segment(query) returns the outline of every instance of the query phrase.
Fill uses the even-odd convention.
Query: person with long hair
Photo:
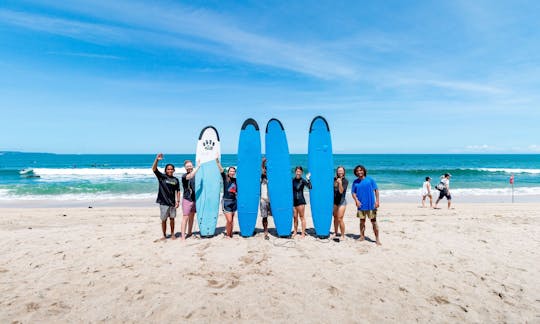
[[[232,238],[233,233],[234,219],[235,214],[237,211],[237,195],[236,172],[236,168],[232,166],[228,168],[226,173],[220,162],[219,158],[217,158],[216,161],[220,172],[222,176],[224,192],[223,193],[223,212],[225,216],[226,220],[226,237]]]
[[[295,176],[292,180],[293,192],[293,235],[291,236],[295,237],[298,232],[298,218],[300,218],[301,226],[301,238],[305,237],[306,229],[306,222],[304,217],[306,201],[304,195],[304,187],[312,188],[312,185],[310,181],[310,176],[309,172],[306,176],[306,180],[302,177],[303,173],[303,169],[300,165],[295,168]]]
[[[186,169],[186,173],[182,175],[182,178],[181,178],[183,190],[182,207],[183,215],[181,227],[181,239],[184,240],[188,237],[192,235],[193,224],[196,211],[195,183],[195,176],[200,167],[199,161],[197,161],[197,166],[195,169],[191,160],[185,160],[184,163],[184,168]],[[187,234],[186,233],[186,227],[188,227]]]
[[[338,166],[336,170],[336,175],[334,179],[334,203],[333,210],[334,236],[337,238],[341,237],[343,240],[345,237],[345,229],[344,216],[346,208],[347,203],[346,198],[346,192],[348,185],[348,181],[345,176],[345,168],[342,166]],[[342,233],[338,233],[340,229]]]

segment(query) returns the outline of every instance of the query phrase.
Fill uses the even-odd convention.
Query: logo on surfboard
[[[213,150],[214,149],[215,143],[213,140],[206,140],[203,142],[203,146],[204,150],[209,151]]]

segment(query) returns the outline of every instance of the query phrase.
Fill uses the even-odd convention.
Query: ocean
[[[150,168],[156,155],[142,154],[118,155],[99,154],[94,155],[0,152],[0,202],[19,200],[103,200],[154,199],[157,191],[157,183]],[[363,164],[378,184],[382,197],[394,198],[399,197],[416,197],[420,195],[420,189],[426,175],[432,177],[432,187],[436,185],[441,175],[448,172],[452,175],[451,186],[453,195],[464,196],[493,196],[510,197],[512,190],[509,179],[513,173],[515,180],[515,197],[540,196],[540,155],[487,155],[455,154],[451,155],[395,154],[335,154],[334,159],[335,166],[341,165],[346,168],[346,175],[351,184],[355,177],[351,172],[355,165]],[[194,160],[194,154],[172,154],[166,155],[160,166],[170,163],[176,164],[177,176],[181,175],[184,160]],[[307,170],[307,155],[299,154],[291,154],[291,166],[301,165]],[[237,165],[237,155],[222,155],[222,164],[226,166]]]

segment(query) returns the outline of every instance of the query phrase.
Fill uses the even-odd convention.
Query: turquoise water
[[[0,154],[0,200],[29,199],[122,199],[154,198],[158,186],[150,169],[155,156],[143,154],[125,155],[64,155],[37,153],[25,153],[5,152]],[[383,195],[417,195],[425,176],[431,176],[433,185],[437,183],[439,176],[447,172],[452,174],[451,188],[455,191],[473,195],[493,195],[508,194],[510,189],[509,176],[514,173],[516,194],[521,195],[540,195],[540,155],[402,155],[382,154],[366,155],[348,154],[334,156],[335,166],[342,165],[346,168],[348,180],[353,181],[352,169],[358,164],[362,164],[368,169],[368,174],[376,180]],[[172,163],[176,165],[178,177],[182,169],[183,161],[187,159],[194,160],[194,155],[166,155],[161,164]],[[291,155],[291,166],[301,165],[307,169],[307,155]],[[236,155],[223,155],[222,162],[223,166],[236,165]],[[25,173],[21,174],[21,170],[30,170]]]

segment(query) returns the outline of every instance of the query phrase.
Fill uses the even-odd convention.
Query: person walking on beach
[[[294,223],[293,227],[294,231],[292,236],[294,237],[297,235],[298,227],[298,218],[300,218],[301,224],[301,237],[304,238],[306,231],[306,223],[304,215],[305,211],[305,207],[306,203],[304,195],[304,187],[312,188],[312,185],[310,181],[310,176],[309,172],[306,176],[306,179],[302,178],[303,173],[303,169],[300,165],[295,168],[295,176],[292,180],[293,192],[293,219]]]
[[[234,219],[235,214],[237,210],[237,195],[236,172],[236,168],[232,166],[228,168],[226,173],[220,162],[219,158],[217,158],[216,161],[223,180],[224,193],[223,194],[223,210],[226,220],[226,237],[232,238],[233,233]]]
[[[163,159],[163,153],[158,153],[152,166],[152,169],[158,180],[159,187],[158,188],[158,193],[156,201],[160,206],[160,214],[163,236],[160,240],[164,240],[167,238],[166,233],[166,222],[168,217],[170,221],[171,239],[176,239],[174,229],[175,225],[176,209],[178,208],[180,199],[180,190],[178,178],[174,177],[175,168],[173,164],[167,164],[165,167],[165,174],[161,173],[157,168],[159,161]]]
[[[430,208],[434,207],[433,206],[433,201],[431,191],[431,185],[430,180],[432,179],[428,176],[429,177],[426,177],[422,187],[422,207],[426,207],[425,204],[426,197],[428,197],[430,202]]]
[[[268,216],[272,216],[271,209],[268,192],[268,182],[266,164],[266,158],[263,158],[262,162],[261,179],[260,184],[261,182],[260,193],[260,208],[264,232],[264,236],[265,240],[269,240],[268,227]]]
[[[181,239],[184,240],[189,236],[191,236],[193,228],[194,218],[196,211],[195,183],[195,176],[200,167],[199,160],[197,163],[197,167],[194,169],[192,161],[186,160],[184,163],[184,168],[186,169],[186,173],[182,175],[181,179],[182,183],[183,190],[182,207],[183,215],[181,227]],[[186,233],[186,227],[188,227],[187,232],[187,236]]]
[[[365,167],[361,165],[357,165],[354,170],[354,173],[358,178],[353,182],[351,192],[354,200],[358,209],[357,213],[357,217],[360,218],[360,236],[359,240],[361,241],[365,240],[365,225],[366,217],[370,219],[376,239],[376,244],[381,245],[378,226],[376,219],[378,209],[380,204],[379,195],[379,191],[376,183],[372,178],[367,176],[367,171]]]
[[[346,199],[346,192],[348,185],[348,181],[345,177],[345,169],[343,166],[339,166],[336,170],[336,176],[334,179],[334,202],[333,211],[334,235],[336,238],[339,237],[345,238],[345,224],[343,220],[347,204]],[[339,228],[341,230],[341,234],[338,233]]]
[[[447,204],[449,210],[451,207],[451,203],[452,197],[450,191],[450,179],[451,175],[449,173],[445,173],[441,178],[440,183],[436,186],[439,191],[439,196],[436,202],[435,203],[434,209],[439,209],[437,205],[438,205],[439,201],[445,197],[446,197],[448,203]]]

